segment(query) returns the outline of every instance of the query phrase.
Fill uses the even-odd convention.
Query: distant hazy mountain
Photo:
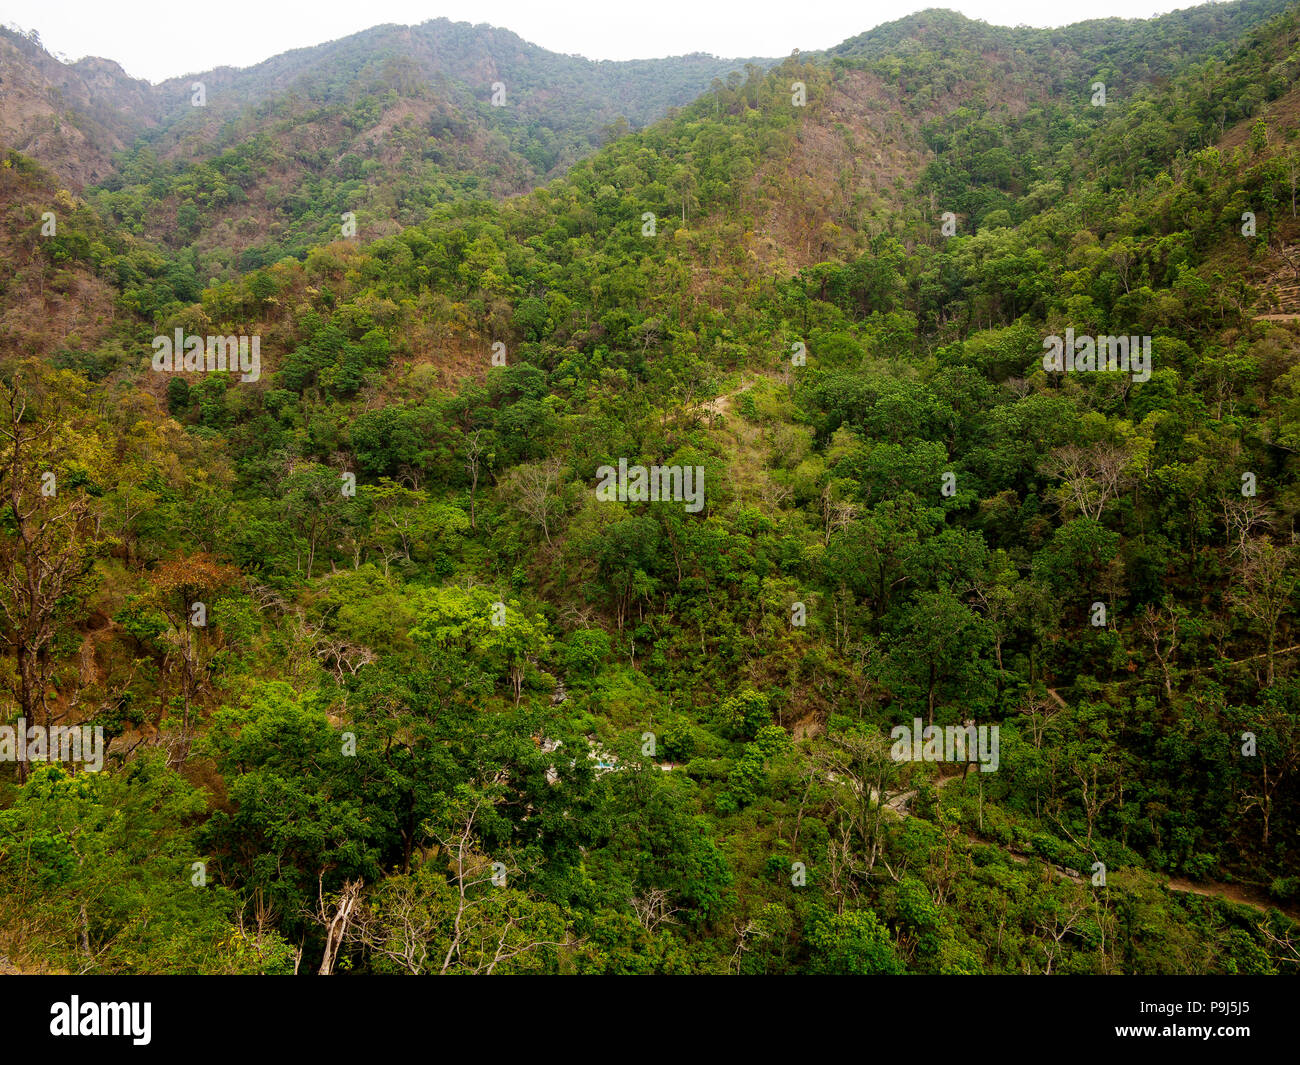
[[[100,202],[114,220],[138,234],[178,248],[195,244],[206,266],[252,267],[337,235],[342,212],[357,212],[363,236],[373,237],[414,221],[432,204],[468,196],[497,196],[525,191],[572,164],[611,136],[657,119],[748,62],[698,54],[655,60],[600,62],[549,52],[503,30],[440,19],[412,27],[386,25],[316,47],[294,50],[244,70],[224,67],[153,85],[133,79],[108,60],[86,59],[69,66],[53,58],[35,41],[6,30],[0,36],[0,143],[36,159],[76,190],[100,184],[116,195]]]

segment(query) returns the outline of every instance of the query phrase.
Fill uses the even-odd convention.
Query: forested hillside
[[[671,108],[689,103],[716,78],[736,77],[752,61],[695,55],[643,61],[599,62],[548,52],[507,31],[438,19],[415,26],[381,26],[329,44],[289,52],[247,69],[219,68],[151,85],[131,78],[110,60],[88,59],[66,66],[44,51],[38,35],[0,29],[0,137],[7,146],[29,155],[90,198],[116,228],[165,246],[172,258],[196,269],[203,280],[269,264],[340,236],[342,214],[352,212],[372,238],[418,221],[433,204],[467,198],[498,197],[530,189],[623,132],[660,118]]]
[[[695,58],[651,94],[636,80],[596,109],[570,85],[605,85],[605,63],[569,68],[525,45],[437,81],[434,27],[382,27],[336,46],[374,49],[337,84],[310,80],[305,53],[210,77],[208,108],[151,126],[96,184],[72,189],[54,160],[10,146],[0,166],[0,498],[0,722],[102,728],[104,767],[8,756],[0,764],[0,957],[24,973],[1294,973],[1300,961],[1300,573],[1296,543],[1300,438],[1300,5],[1249,0],[1134,21],[1010,31],[935,10],[729,78]],[[159,358],[179,338],[258,338],[259,361],[221,369]],[[896,730],[971,724],[980,755],[929,757]],[[676,470],[675,493],[606,492],[612,472]],[[1102,362],[1049,361],[1081,337]],[[508,85],[504,107],[465,94],[496,79]],[[698,73],[712,85],[665,115]],[[355,234],[330,232],[352,210]]]

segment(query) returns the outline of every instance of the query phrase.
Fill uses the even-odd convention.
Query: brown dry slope
[[[73,216],[85,208],[68,189],[60,188],[49,176],[20,158],[7,156],[0,160],[0,230],[7,238],[0,242],[0,349],[7,354],[46,355],[64,346],[92,347],[106,336],[114,322],[116,291],[80,261],[54,262],[46,251],[42,215],[53,213],[55,225],[73,226]]]
[[[91,57],[72,64],[62,63],[44,51],[39,42],[0,27],[0,144],[37,159],[76,192],[107,177],[113,170],[111,154],[129,147],[140,133],[158,123],[161,114],[154,91],[148,83],[129,77],[114,61]]]

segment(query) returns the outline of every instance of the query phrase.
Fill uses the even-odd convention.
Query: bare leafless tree
[[[840,881],[840,892],[857,889],[852,881],[862,881],[870,874],[883,849],[885,807],[898,779],[899,765],[891,757],[889,743],[878,732],[838,734],[830,738],[819,748],[816,756],[819,766],[836,785],[832,790],[838,836],[828,841],[830,859]]]
[[[1241,556],[1244,552],[1247,541],[1256,530],[1271,528],[1271,515],[1266,506],[1255,496],[1242,497],[1239,493],[1221,493],[1218,499],[1230,548],[1230,555]]]
[[[546,542],[550,547],[549,521],[562,470],[562,463],[557,457],[541,461],[520,465],[513,470],[502,485],[502,490],[512,506],[541,526]]]
[[[828,545],[834,532],[848,527],[857,516],[859,508],[853,502],[834,500],[832,486],[828,483],[822,491],[822,507],[825,530],[824,543]]]
[[[347,881],[337,898],[328,903],[323,892],[323,874],[318,888],[318,919],[326,928],[327,934],[323,957],[317,975],[331,975],[340,949],[348,934],[349,928],[354,917],[363,883],[360,879]]]
[[[1040,941],[1046,960],[1044,975],[1050,975],[1056,960],[1061,951],[1065,937],[1076,930],[1088,915],[1088,900],[1078,891],[1067,886],[1060,895],[1053,895],[1041,909],[1035,928],[1048,938]]]
[[[1297,586],[1293,548],[1279,548],[1266,540],[1257,539],[1244,542],[1237,572],[1237,585],[1228,598],[1244,614],[1261,625],[1266,637],[1266,686],[1273,686],[1275,673],[1274,666],[1277,633],[1281,619],[1289,604]]]
[[[1162,671],[1167,699],[1173,700],[1172,686],[1171,667],[1179,642],[1180,617],[1173,608],[1157,607],[1148,603],[1139,619],[1139,624],[1142,632],[1150,642],[1156,659]]]
[[[1258,780],[1250,789],[1241,791],[1242,810],[1259,809],[1262,819],[1262,845],[1268,847],[1275,801],[1281,785],[1292,776],[1300,766],[1300,722],[1280,707],[1271,706],[1258,710],[1259,722],[1255,729],[1258,733],[1256,754],[1253,759],[1259,766]]]
[[[506,878],[522,872],[512,858],[496,864],[480,852],[475,826],[493,801],[494,787],[505,778],[499,774],[488,788],[477,793],[464,808],[454,831],[435,835],[436,845],[429,848],[415,874],[393,876],[375,887],[358,912],[350,937],[372,955],[386,960],[410,974],[451,973],[492,975],[502,964],[546,947],[566,947],[568,939],[548,937],[546,930],[562,931],[562,919],[541,909],[531,912],[528,898],[497,879],[503,865]]]
[[[471,529],[476,531],[476,494],[480,473],[480,468],[486,449],[482,436],[482,430],[476,430],[467,438],[466,453],[466,470],[471,479],[471,491],[470,495],[471,509]]]
[[[1070,502],[1085,516],[1099,521],[1108,503],[1126,487],[1129,481],[1128,471],[1132,461],[1129,452],[1123,447],[1108,443],[1098,443],[1088,447],[1070,445],[1054,450],[1042,464],[1044,474],[1062,479],[1062,499]]]
[[[633,897],[630,901],[639,924],[651,934],[657,926],[664,923],[677,923],[672,915],[678,912],[678,908],[670,906],[670,896],[666,890],[659,888],[652,888],[642,895]]]

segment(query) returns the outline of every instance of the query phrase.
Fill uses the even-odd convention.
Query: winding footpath
[[[1300,909],[1272,902],[1263,894],[1239,885],[1210,882],[1199,883],[1180,878],[1170,878],[1164,885],[1167,890],[1216,898],[1229,902],[1250,907],[1262,913],[1278,910],[1295,921],[1300,922]],[[895,796],[886,801],[885,807],[904,819],[913,816],[908,807],[918,792],[914,789]],[[1028,864],[1031,858],[1001,844],[968,834],[968,838],[984,845],[1000,847],[1016,864]],[[1079,871],[1048,862],[1047,864],[1059,878],[1081,881],[1087,878]],[[941,778],[934,783],[937,790],[963,778],[960,774]],[[879,797],[873,792],[873,798]]]

